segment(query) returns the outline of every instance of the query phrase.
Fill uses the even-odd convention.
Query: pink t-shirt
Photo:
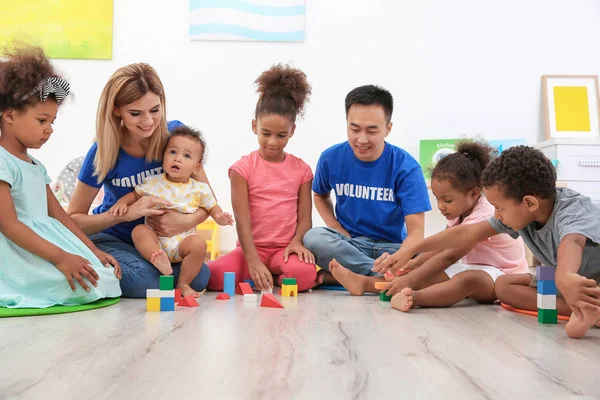
[[[522,238],[513,239],[507,234],[498,234],[482,241],[475,246],[467,255],[463,257],[462,263],[467,264],[474,264],[494,266],[508,274],[513,273],[528,273],[528,266],[525,255],[525,247]],[[470,215],[463,220],[461,224],[474,224],[483,221],[487,221],[487,218],[494,215],[494,206],[489,203],[486,198],[482,196],[476,204]],[[448,223],[448,227],[459,225],[459,217]]]
[[[264,247],[277,246],[287,246],[295,235],[297,225],[299,188],[313,179],[313,175],[309,166],[302,160],[288,153],[282,162],[270,162],[261,158],[257,150],[248,155],[244,156],[230,168],[229,173],[233,170],[246,180],[248,188],[249,209],[253,239],[256,246]]]

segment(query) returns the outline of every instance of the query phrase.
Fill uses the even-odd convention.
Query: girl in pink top
[[[306,249],[302,243],[304,235],[312,226],[311,214],[312,210],[311,189],[313,175],[309,166],[300,159],[283,151],[289,140],[294,134],[296,117],[303,114],[305,102],[312,91],[303,71],[285,66],[277,65],[266,71],[256,80],[260,97],[256,106],[255,118],[252,122],[252,130],[257,135],[259,146],[257,150],[241,158],[229,170],[232,202],[239,242],[235,250],[209,264],[211,272],[208,289],[219,291],[223,289],[224,272],[235,272],[237,283],[246,279],[252,279],[260,290],[267,290],[273,287],[274,274],[280,286],[283,278],[296,278],[299,292],[314,287],[316,276],[313,254]]]
[[[392,307],[405,312],[414,306],[431,307],[441,307],[453,305],[467,297],[482,303],[493,303],[497,298],[494,291],[494,284],[497,277],[510,273],[528,273],[524,243],[521,238],[515,240],[506,234],[499,234],[480,242],[474,247],[447,249],[440,252],[423,253],[412,260],[407,267],[410,271],[407,275],[395,279],[392,286],[404,288],[392,298]],[[441,159],[432,172],[431,187],[440,211],[449,221],[448,227],[464,224],[474,224],[493,216],[495,209],[482,195],[481,186],[481,175],[490,160],[492,150],[487,144],[474,141],[463,141],[458,143],[456,152]]]

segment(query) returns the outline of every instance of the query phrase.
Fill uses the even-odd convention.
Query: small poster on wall
[[[600,105],[599,98],[598,77],[594,75],[569,76],[565,75],[544,75],[542,79],[542,93],[545,118],[546,139],[561,138],[600,138]]]
[[[4,47],[13,40],[41,46],[48,57],[64,59],[112,59],[113,17],[113,0],[96,0],[92,1],[72,0],[19,0],[2,2],[2,9],[0,13],[0,46]]]
[[[304,42],[305,0],[190,0],[190,39],[208,41],[263,41],[286,42]]]
[[[426,179],[431,179],[430,170],[444,157],[455,152],[455,143],[460,139],[435,139],[431,140],[420,140],[419,162],[423,170],[424,175]],[[489,140],[488,142],[492,148],[496,149],[499,155],[503,151],[511,147],[519,145],[525,145],[526,143],[525,139],[501,139],[497,140]]]

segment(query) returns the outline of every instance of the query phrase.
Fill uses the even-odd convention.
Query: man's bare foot
[[[413,290],[407,287],[403,289],[397,294],[392,297],[391,303],[391,307],[403,312],[408,312],[412,307],[414,303],[414,297]]]
[[[574,338],[580,338],[584,337],[589,328],[593,326],[599,326],[600,322],[600,312],[597,308],[589,307],[581,308],[581,312],[583,313],[583,319],[578,319],[574,312],[572,313],[569,321],[566,325],[565,330],[569,337]]]
[[[350,294],[358,296],[362,295],[366,292],[374,292],[374,280],[362,275],[357,274],[349,270],[340,264],[334,259],[329,264],[330,271],[333,276]]]
[[[152,254],[150,261],[163,275],[171,275],[173,272],[171,263],[166,253],[161,249]]]
[[[198,292],[191,288],[192,287],[188,284],[178,284],[176,288],[181,290],[181,293],[182,297],[190,296],[190,295],[195,297],[198,298],[202,295]]]

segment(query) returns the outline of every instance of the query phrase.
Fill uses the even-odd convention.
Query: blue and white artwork
[[[304,42],[305,0],[190,0],[190,40],[225,41],[265,41],[288,42]]]

